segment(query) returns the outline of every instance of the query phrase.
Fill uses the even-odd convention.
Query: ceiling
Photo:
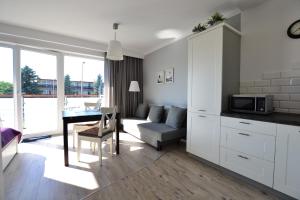
[[[124,48],[146,54],[174,40],[190,34],[193,26],[202,21],[216,11],[218,11],[228,16],[235,12],[255,6],[266,0],[41,0],[0,0],[0,22],[53,33],[60,34],[102,43],[106,43],[113,38],[112,24],[115,22],[120,22],[117,38],[121,41]]]

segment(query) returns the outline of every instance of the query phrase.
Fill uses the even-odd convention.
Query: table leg
[[[64,158],[65,166],[69,166],[69,162],[68,147],[68,123],[64,121],[63,124],[63,133],[64,149]]]
[[[119,136],[120,126],[121,122],[120,124],[121,118],[120,114],[116,114],[118,115],[115,117],[117,117],[116,122],[116,154],[119,154]]]

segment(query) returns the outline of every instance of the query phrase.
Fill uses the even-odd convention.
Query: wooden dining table
[[[75,123],[85,122],[94,121],[100,121],[103,114],[99,111],[93,111],[87,110],[89,111],[63,111],[62,115],[63,121],[63,134],[64,154],[64,162],[65,166],[69,166],[69,155],[68,136],[68,124]],[[117,113],[116,116],[116,154],[119,154],[119,133],[120,129],[121,119],[120,113]]]

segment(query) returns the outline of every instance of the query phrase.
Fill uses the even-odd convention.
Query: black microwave
[[[244,95],[234,95],[230,96],[229,103],[229,107],[230,111],[234,112],[245,113],[264,114],[268,114],[272,112],[273,110],[272,100],[272,96],[270,95],[246,95],[242,94]]]

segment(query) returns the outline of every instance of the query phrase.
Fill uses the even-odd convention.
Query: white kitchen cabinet
[[[272,136],[255,132],[250,132],[248,131],[231,128],[225,127],[226,126],[221,126],[221,146],[233,150],[245,153],[247,154],[267,161],[274,162],[275,148],[275,136]]]
[[[274,163],[272,162],[266,161],[250,155],[241,152],[235,151],[228,149],[222,147],[220,152],[221,152],[220,160],[221,166],[222,166],[235,172],[256,181],[271,187],[273,186],[273,179]]]
[[[220,114],[221,108],[221,96],[222,74],[222,28],[218,28],[210,31],[210,32],[194,38],[189,41],[190,52],[189,52],[191,61],[189,68],[189,78],[190,84],[189,91],[189,107],[190,111],[202,112],[208,114]]]
[[[277,125],[276,151],[275,160],[274,186],[274,189],[289,195],[295,198],[300,199],[300,127],[295,126],[283,125]]]
[[[247,131],[260,133],[273,136],[276,136],[276,128],[277,128],[275,123],[264,122],[260,121],[245,119],[229,117],[222,117],[221,121],[221,125],[223,126]]]
[[[188,108],[187,131],[187,151],[195,155],[214,163],[219,164],[220,138],[220,115],[222,111],[226,111],[227,107],[227,100],[230,94],[239,93],[240,57],[240,33],[226,23],[222,23],[200,33],[194,34],[188,38]]]
[[[187,128],[188,136],[188,149],[187,147],[188,152],[214,163],[219,164],[219,152],[220,144],[219,146],[220,138],[220,116],[207,115],[203,114],[188,112],[188,124]]]
[[[221,137],[220,160],[220,165],[239,174],[271,187],[273,186],[274,163],[276,139],[276,131],[277,125],[273,123],[242,119],[222,116],[221,119]]]

